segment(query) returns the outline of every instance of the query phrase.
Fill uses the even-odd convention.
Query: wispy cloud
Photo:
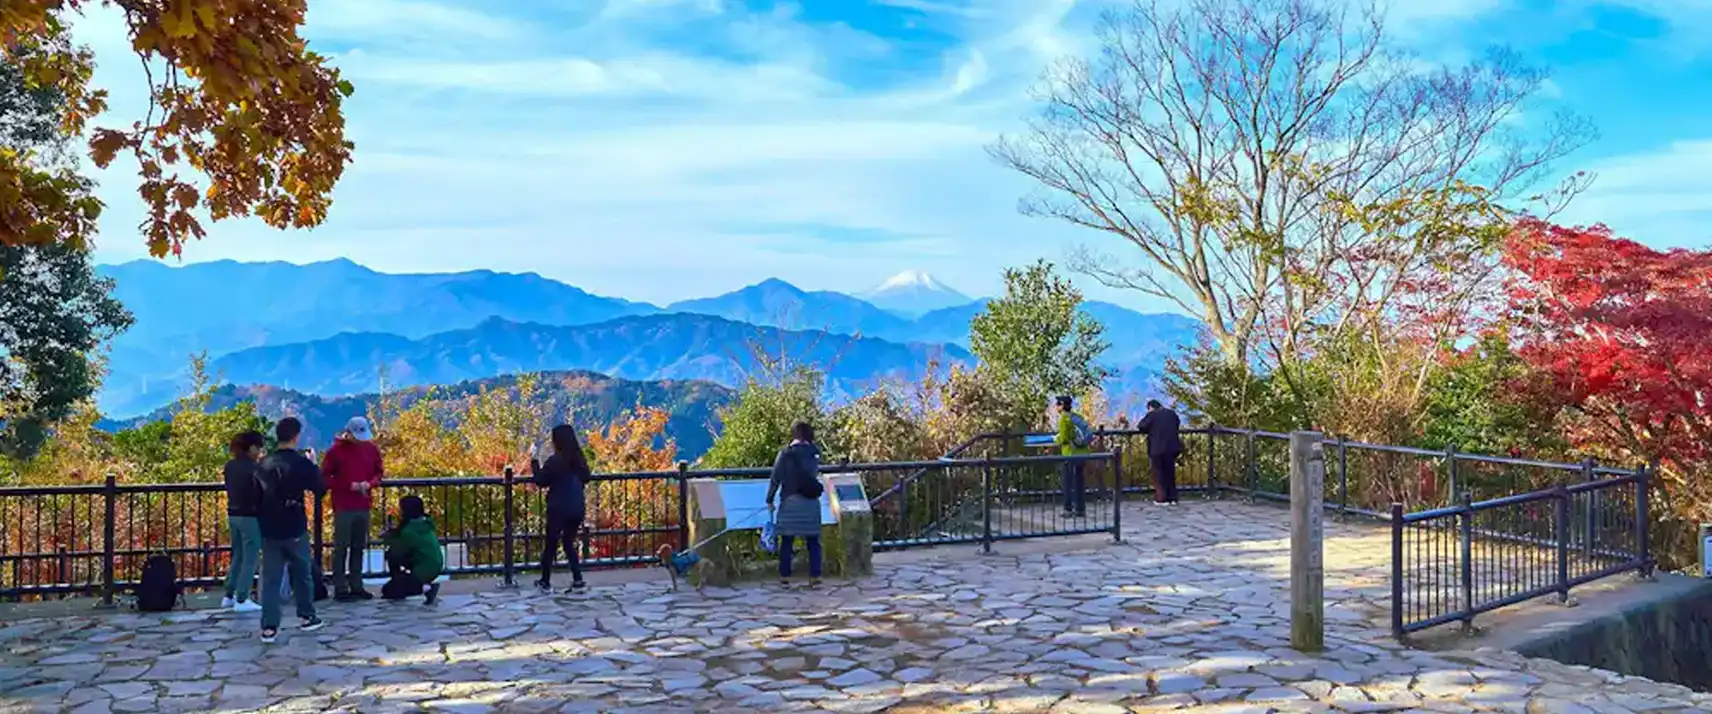
[[[1062,225],[1016,215],[1016,200],[1029,186],[991,162],[983,147],[1003,132],[1017,130],[1032,110],[1026,90],[1054,58],[1094,51],[1089,31],[1098,13],[1129,0],[876,0],[793,4],[768,0],[553,0],[505,3],[476,0],[313,0],[307,34],[358,86],[346,112],[357,150],[326,225],[313,231],[281,233],[247,222],[217,224],[206,242],[187,249],[190,260],[222,258],[309,260],[343,256],[389,270],[535,270],[605,293],[664,302],[780,276],[812,287],[857,289],[904,268],[924,268],[972,295],[997,289],[999,268],[1062,254],[1073,242],[1099,240]],[[121,259],[140,253],[135,179],[122,167],[104,174],[103,258]],[[93,11],[88,30],[104,37],[98,81],[115,89],[116,121],[141,108],[138,73],[112,18]],[[1409,18],[1417,27],[1443,27],[1511,0],[1458,0]],[[1620,188],[1613,165],[1601,185],[1605,196],[1662,195],[1653,184]],[[1438,47],[1482,47],[1487,39],[1473,35],[1454,42],[1435,35]]]

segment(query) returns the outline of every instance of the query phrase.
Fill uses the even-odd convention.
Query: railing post
[[[689,522],[689,508],[688,501],[689,493],[687,473],[689,466],[687,461],[678,461],[676,465],[678,474],[678,548],[679,552],[687,551],[690,545]]]
[[[1401,641],[1405,638],[1404,623],[1404,504],[1393,502],[1390,509],[1391,521],[1391,583],[1392,587],[1391,608],[1391,624],[1394,637]]]
[[[992,521],[991,517],[992,509],[992,466],[989,458],[982,466],[982,511],[983,515],[982,538],[983,553],[989,555],[992,551]]]
[[[1346,516],[1348,509],[1348,481],[1347,458],[1347,440],[1341,433],[1337,438],[1337,443],[1339,467],[1339,510],[1340,516]]]
[[[1570,512],[1570,501],[1571,495],[1564,483],[1560,480],[1555,489],[1555,515],[1554,532],[1556,551],[1556,583],[1559,604],[1570,605],[1569,584],[1569,530],[1568,523]]]
[[[1217,485],[1216,458],[1216,450],[1217,424],[1210,424],[1206,431],[1208,456],[1207,465],[1207,492],[1210,494],[1216,491]]]
[[[117,513],[117,486],[115,474],[108,474],[104,483],[105,521],[103,528],[102,580],[102,596],[98,607],[110,608],[115,606],[116,580],[116,542],[115,525]]]
[[[326,577],[326,570],[324,566],[324,549],[325,545],[323,505],[325,499],[324,494],[315,494],[313,501],[313,524],[312,547],[314,552],[313,563],[313,582],[319,582]]]
[[[1123,490],[1119,482],[1123,469],[1123,449],[1121,445],[1114,448],[1113,452],[1112,467],[1114,476],[1112,537],[1114,543],[1122,543],[1121,527],[1122,497]]]
[[[69,552],[65,546],[60,546],[56,548],[56,580],[55,585],[64,585],[69,584],[70,576],[70,565]]]
[[[201,556],[201,569],[199,575],[201,577],[210,577],[213,571],[212,566],[213,544],[205,541],[202,544],[200,556]]]
[[[1461,591],[1464,616],[1462,623],[1465,634],[1474,630],[1474,614],[1473,550],[1472,546],[1474,513],[1472,506],[1473,499],[1471,491],[1463,490],[1459,496],[1459,504],[1462,509],[1459,517],[1460,571]]]
[[[1654,563],[1650,551],[1650,482],[1657,467],[1656,463],[1641,466],[1637,471],[1636,488],[1636,514],[1635,512],[1637,553],[1640,566],[1638,572],[1640,578],[1649,580],[1653,578]]]
[[[515,576],[515,502],[514,497],[515,475],[513,466],[507,464],[503,470],[503,507],[504,511],[503,538],[504,561],[501,588],[509,589],[517,587]]]
[[[1258,477],[1257,431],[1252,429],[1246,433],[1246,479],[1248,496],[1252,500],[1258,491]]]
[[[1584,558],[1592,558],[1598,526],[1599,503],[1601,499],[1601,494],[1597,489],[1587,490],[1587,502],[1585,514],[1583,518],[1583,537],[1582,546]],[[1596,462],[1591,456],[1583,460],[1582,465],[1583,483],[1593,483],[1596,479]]]
[[[1459,491],[1457,461],[1457,453],[1454,446],[1447,446],[1445,453],[1447,476],[1447,502],[1458,497]]]

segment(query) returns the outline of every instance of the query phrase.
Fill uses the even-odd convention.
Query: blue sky
[[[326,225],[313,231],[279,232],[249,221],[213,224],[207,240],[187,247],[184,260],[320,260],[343,256],[385,271],[531,270],[605,294],[658,302],[716,293],[776,276],[810,288],[860,290],[904,269],[923,269],[970,295],[992,293],[1004,266],[1063,256],[1080,241],[1121,256],[1122,245],[1014,210],[1029,184],[993,163],[983,148],[1002,133],[1016,131],[1032,110],[1026,89],[1053,58],[1092,51],[1091,27],[1113,0],[312,0],[307,35],[359,88],[346,108],[350,134],[358,146]],[[1707,247],[1712,232],[1712,0],[1420,0],[1393,6],[1394,36],[1430,61],[1455,63],[1500,42],[1553,69],[1553,100],[1594,120],[1601,137],[1560,168],[1595,171],[1599,180],[1563,217],[1568,222],[1602,222],[1653,245]],[[114,91],[112,123],[140,117],[142,76],[111,10],[94,10],[78,26],[102,62],[96,80]],[[101,177],[106,202],[98,259],[111,263],[142,255],[133,167],[120,162]],[[1090,294],[1144,309],[1164,307],[1145,298],[1088,285]]]

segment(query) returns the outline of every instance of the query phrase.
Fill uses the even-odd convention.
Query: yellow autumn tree
[[[342,103],[354,90],[300,35],[308,0],[5,0],[0,3],[0,61],[21,69],[26,87],[49,89],[65,99],[60,130],[67,136],[84,135],[88,122],[107,109],[107,90],[92,86],[94,55],[69,37],[73,18],[91,8],[115,8],[122,13],[131,45],[148,72],[148,114],[90,130],[90,156],[96,167],[105,168],[123,151],[137,160],[147,215],[141,228],[151,255],[178,254],[187,240],[201,238],[205,232],[196,215],[202,211],[214,220],[255,215],[276,228],[317,226],[325,219],[335,187],[354,148],[346,139]],[[88,244],[102,206],[72,169],[54,166],[27,151],[0,149],[0,242],[7,245]]]

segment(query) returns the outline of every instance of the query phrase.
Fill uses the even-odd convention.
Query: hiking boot
[[[325,627],[327,623],[317,616],[312,616],[301,620],[300,629],[306,632],[313,632]]]
[[[429,585],[426,590],[425,595],[425,605],[432,605],[436,604],[441,584],[436,582]]]

